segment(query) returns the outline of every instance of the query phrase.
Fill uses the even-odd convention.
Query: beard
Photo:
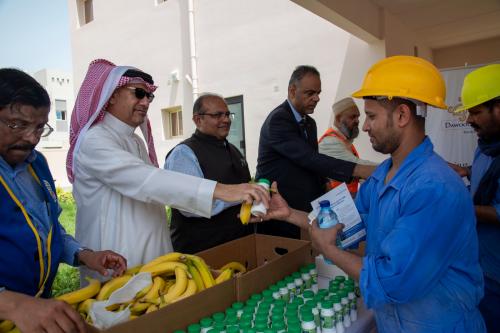
[[[355,126],[351,129],[350,129],[343,123],[342,123],[339,128],[339,129],[344,136],[349,140],[351,141],[355,139],[359,134],[359,130],[358,126]]]

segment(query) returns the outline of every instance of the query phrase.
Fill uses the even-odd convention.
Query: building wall
[[[288,0],[273,0],[272,7],[267,0],[242,1],[224,0],[195,0],[195,28],[200,92],[215,92],[227,97],[243,95],[245,115],[245,135],[248,161],[253,174],[255,170],[260,128],[267,114],[275,107],[286,99],[288,80],[296,65],[309,64],[317,67],[322,77],[322,89],[321,100],[313,116],[317,121],[320,134],[327,128],[330,116],[330,107],[337,95],[338,85],[347,86],[340,81],[349,79],[349,75],[343,71],[344,62],[352,60],[345,55],[348,50],[350,34]],[[193,99],[191,87],[185,76],[191,75],[187,0],[170,0],[156,5],[153,0],[141,3],[131,0],[118,0],[94,1],[94,20],[84,25],[79,25],[76,1],[68,0],[71,22],[75,91],[79,88],[90,61],[96,58],[105,58],[119,64],[133,65],[152,74],[159,87],[155,93],[157,97],[150,107],[149,116],[152,122],[157,152],[161,165],[165,154],[183,138],[165,140],[163,135],[161,109],[179,105],[183,107],[184,139],[194,131],[191,115]],[[354,77],[360,78],[373,59],[369,56],[356,58],[366,63],[356,63],[349,67],[355,71]],[[179,82],[172,81],[170,76],[173,71],[178,71]],[[371,50],[371,46],[365,43],[364,50]],[[353,86],[362,83],[349,80]],[[351,53],[355,55],[357,51],[353,49]]]
[[[65,165],[66,156],[69,146],[69,133],[71,113],[74,103],[73,78],[71,74],[63,71],[50,69],[44,69],[33,74],[34,78],[47,90],[51,101],[51,106],[49,116],[49,124],[56,130],[49,136],[41,139],[37,149],[41,151],[46,157],[57,186],[66,187],[71,186],[66,176]],[[62,101],[66,101],[66,122],[56,120],[56,100]]]
[[[470,43],[433,50],[433,56],[436,66],[440,68],[461,67],[466,67],[471,65],[486,64],[496,62],[500,62],[500,37],[493,38]]]

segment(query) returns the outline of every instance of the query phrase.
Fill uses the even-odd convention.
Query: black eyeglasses
[[[230,112],[218,112],[214,113],[199,113],[199,115],[205,115],[209,116],[214,119],[219,120],[224,118],[222,117],[227,117],[231,120],[234,120],[235,114]]]
[[[14,122],[8,122],[4,120],[0,119],[1,124],[2,123],[11,129],[14,133],[19,135],[22,134],[34,134],[41,137],[46,137],[50,135],[54,130],[49,124],[44,124],[41,128],[40,126],[36,127],[31,126],[27,125],[21,125]]]
[[[147,97],[148,101],[151,102],[153,101],[155,96],[154,94],[147,91],[142,88],[136,87],[125,87],[127,88],[134,91],[135,97],[140,100],[141,100],[145,97]]]

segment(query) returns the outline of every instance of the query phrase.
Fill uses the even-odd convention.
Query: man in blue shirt
[[[476,217],[478,222],[477,228],[479,241],[479,247],[480,263],[483,270],[485,282],[485,295],[479,306],[489,332],[500,332],[500,185],[500,64],[495,64],[480,68],[468,74],[465,78],[461,96],[463,105],[458,111],[468,110],[467,122],[473,127],[479,138],[471,170],[454,166],[461,176],[469,176],[471,183],[470,191],[474,201]]]
[[[47,123],[50,106],[50,99],[44,88],[30,76],[23,72],[15,69],[0,69],[0,203],[0,247],[2,251],[0,258],[0,319],[12,321],[23,332],[86,332],[85,324],[79,314],[64,302],[46,298],[51,297],[51,286],[60,261],[75,266],[82,264],[104,275],[108,275],[107,269],[114,269],[114,275],[120,275],[126,270],[126,260],[121,256],[111,251],[94,251],[82,248],[74,238],[66,233],[58,220],[61,209],[57,201],[56,190],[46,161],[42,154],[34,150],[42,136],[48,136],[53,130]]]
[[[398,56],[385,59],[374,65],[367,74],[362,88],[352,96],[365,98],[366,119],[362,129],[369,134],[373,149],[392,156],[379,166],[361,187],[355,202],[367,230],[366,255],[362,257],[335,247],[335,240],[343,225],[338,225],[330,229],[319,229],[314,222],[311,228],[312,242],[324,256],[330,259],[350,276],[359,280],[361,292],[367,307],[374,310],[378,332],[485,332],[484,323],[477,307],[483,293],[483,281],[478,259],[478,247],[475,225],[474,209],[467,191],[461,180],[433,150],[433,145],[425,134],[426,104],[445,109],[445,84],[439,72],[431,63],[419,58],[406,56]],[[283,218],[291,223],[304,226],[307,220],[305,213],[292,210],[278,197],[271,201],[269,218]]]

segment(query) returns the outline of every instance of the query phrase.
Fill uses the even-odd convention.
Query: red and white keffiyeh
[[[141,83],[145,84],[150,93],[155,91],[157,87],[149,83],[138,77],[128,77],[122,76],[126,71],[132,69],[137,70],[136,68],[128,66],[117,66],[109,61],[104,59],[98,59],[91,62],[78,94],[71,118],[70,135],[70,147],[68,152],[66,166],[68,177],[72,184],[74,180],[73,165],[73,161],[79,150],[80,143],[90,127],[102,121],[108,101],[116,89],[130,83]],[[148,151],[149,157],[153,165],[158,167],[158,163],[153,140],[150,122],[147,117],[146,120],[140,127],[143,134],[147,141]]]

